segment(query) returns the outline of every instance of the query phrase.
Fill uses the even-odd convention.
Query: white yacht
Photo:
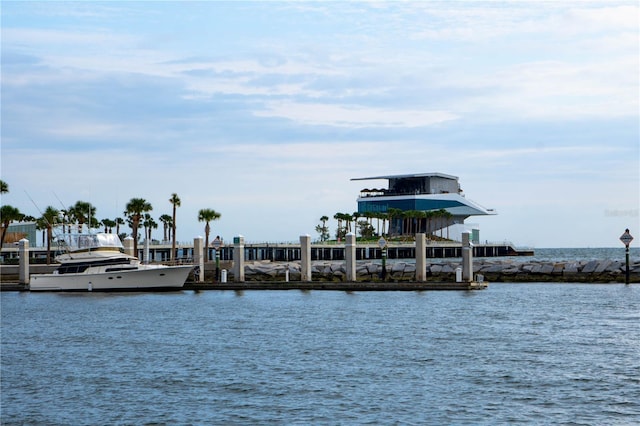
[[[124,253],[124,247],[116,234],[99,233],[97,234],[65,234],[62,243],[65,253],[55,258],[61,265],[51,274],[31,274],[29,287],[31,291],[55,291],[136,290],[165,289],[182,287],[194,265],[183,265],[171,266],[159,264],[143,264],[135,257]]]

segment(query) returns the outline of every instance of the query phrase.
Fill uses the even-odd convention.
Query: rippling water
[[[625,249],[622,243],[620,248],[534,248],[534,256],[483,257],[476,256],[474,260],[494,261],[525,262],[561,262],[580,261],[603,260],[616,260],[621,262],[625,262]],[[456,258],[430,258],[426,260],[431,263],[444,263],[457,262],[461,261],[461,257]],[[640,247],[630,247],[630,262],[632,263],[640,261]],[[401,259],[402,262],[412,262],[412,259]]]
[[[625,261],[625,248],[623,244],[620,244],[620,247],[614,248],[538,248],[534,249],[534,256],[530,257],[524,257],[520,260],[525,260],[530,259],[540,261],[567,261],[584,260],[588,261],[593,260],[606,260],[604,259]],[[630,262],[637,261],[640,259],[640,247],[630,247]]]
[[[49,424],[62,425],[107,424],[469,424],[640,424],[640,285],[495,284],[479,292],[376,292],[284,291],[220,292],[40,294],[2,293],[1,424]]]

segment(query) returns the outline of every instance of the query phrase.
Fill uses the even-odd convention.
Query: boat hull
[[[155,265],[136,269],[94,273],[75,273],[31,275],[29,289],[33,291],[75,291],[146,290],[177,289],[182,288],[193,266],[189,265],[179,266],[169,266]]]

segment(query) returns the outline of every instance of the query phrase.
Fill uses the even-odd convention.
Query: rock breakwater
[[[474,274],[480,274],[488,282],[574,282],[597,283],[625,283],[625,265],[623,261],[613,260],[564,261],[560,262],[482,259],[475,259],[474,264]],[[245,281],[284,281],[288,272],[290,282],[301,280],[300,262],[286,263],[265,261],[245,264]],[[323,281],[340,282],[346,280],[345,262],[314,261],[312,265],[312,281]],[[427,263],[427,281],[440,282],[455,281],[457,268],[461,266],[461,261],[452,260],[451,262]],[[387,281],[416,281],[416,267],[414,262],[394,262],[386,264]],[[382,266],[379,262],[358,262],[356,270],[358,281],[378,281],[382,279]],[[640,283],[640,260],[635,260],[630,265],[630,283]],[[234,278],[230,273],[230,279]]]

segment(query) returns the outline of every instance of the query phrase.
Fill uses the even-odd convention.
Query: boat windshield
[[[60,238],[59,243],[62,246],[70,250],[90,250],[104,248],[110,248],[123,249],[123,246],[118,236],[115,234],[97,233],[99,234],[66,234]]]

